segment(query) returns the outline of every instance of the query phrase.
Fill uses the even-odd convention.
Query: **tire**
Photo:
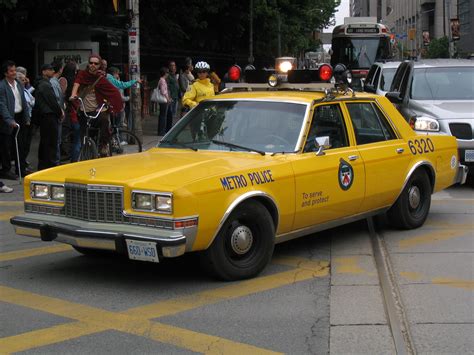
[[[123,129],[118,129],[118,132],[114,134],[111,139],[110,150],[110,155],[116,154],[114,155],[126,154],[130,154],[142,152],[142,143],[137,136],[133,133],[127,130]],[[125,141],[128,144],[123,146],[120,143]]]
[[[275,227],[271,215],[263,205],[256,201],[249,201],[243,203],[233,211],[222,227],[215,239],[209,248],[202,254],[204,265],[210,272],[220,279],[231,281],[245,279],[253,277],[257,275],[264,269],[271,259],[274,248]]]
[[[98,153],[96,145],[92,139],[87,137],[84,144],[81,148],[78,160],[81,161],[95,159],[98,157]]]
[[[395,227],[402,229],[412,229],[417,228],[423,225],[429,213],[431,202],[432,187],[427,173],[421,169],[417,169],[409,179],[405,187],[395,203],[389,210],[387,214],[390,224]]]

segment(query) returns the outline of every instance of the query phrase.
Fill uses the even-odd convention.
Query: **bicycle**
[[[79,101],[82,109],[82,114],[85,116],[86,120],[85,132],[78,160],[81,161],[95,159],[100,157],[98,150],[99,128],[93,127],[92,124],[104,110],[105,110],[110,106],[105,102],[101,104],[95,115],[91,115],[87,114],[82,98],[79,97],[75,98]],[[120,154],[124,153],[122,146],[126,141],[128,147],[126,153],[137,153],[142,151],[142,143],[135,134],[114,124],[112,127],[112,134],[109,140],[108,147],[109,145],[107,156],[112,156],[113,153]],[[91,136],[90,132],[95,132],[95,134]]]

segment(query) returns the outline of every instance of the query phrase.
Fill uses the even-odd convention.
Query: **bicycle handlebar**
[[[105,100],[104,101],[98,110],[96,108],[96,115],[94,116],[88,115],[85,109],[85,106],[82,98],[80,97],[73,97],[72,100],[77,100],[79,101],[83,112],[86,117],[90,119],[94,119],[97,118],[104,109],[109,107],[111,106],[107,104],[109,103]]]

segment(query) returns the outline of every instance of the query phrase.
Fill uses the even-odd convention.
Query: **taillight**
[[[319,69],[319,73],[320,79],[324,81],[328,81],[331,79],[333,72],[333,71],[330,65],[324,64]]]
[[[239,67],[235,66],[233,66],[229,69],[228,74],[228,76],[231,81],[237,81],[239,80],[241,75],[241,71]]]

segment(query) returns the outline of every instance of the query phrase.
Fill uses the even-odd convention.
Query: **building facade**
[[[350,16],[376,16],[378,21],[387,25],[396,36],[396,40],[403,52],[403,57],[419,56],[433,38],[447,37],[451,40],[452,54],[456,51],[463,57],[470,53],[474,53],[474,12],[474,0],[350,0]],[[454,43],[452,33],[451,19],[459,19],[459,40]]]

